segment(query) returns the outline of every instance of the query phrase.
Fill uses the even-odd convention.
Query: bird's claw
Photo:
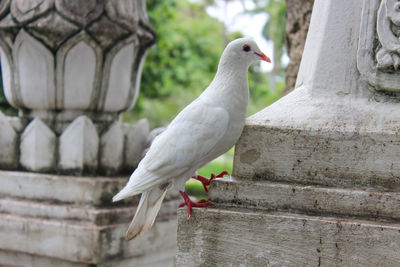
[[[192,212],[192,207],[205,207],[210,205],[214,205],[214,203],[210,201],[203,199],[199,200],[201,201],[195,202],[191,200],[190,199],[186,192],[179,191],[184,200],[184,202],[179,205],[179,208],[186,206],[187,206],[188,219],[189,217],[190,219]]]
[[[219,174],[214,177],[217,178],[221,178],[225,176],[225,175],[229,175],[230,174],[226,171],[224,171]],[[213,173],[212,176],[214,175]]]
[[[210,176],[210,178],[207,178],[203,176],[197,175],[193,176],[193,178],[201,182],[203,186],[206,193],[208,193],[208,188],[206,187],[210,185],[212,180],[216,178],[221,178],[225,176],[230,174],[226,171],[224,171],[217,175],[216,176],[213,172]]]

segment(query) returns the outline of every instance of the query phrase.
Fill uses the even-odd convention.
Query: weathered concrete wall
[[[179,213],[177,266],[184,266],[398,266],[400,262],[400,245],[398,241],[400,225],[342,218],[323,217],[289,213],[253,211],[247,208],[243,209],[219,207],[205,210],[195,209],[191,219],[187,221],[183,209]],[[180,233],[186,233],[183,237]]]

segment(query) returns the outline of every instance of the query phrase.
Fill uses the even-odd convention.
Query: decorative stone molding
[[[28,1],[15,0],[11,1],[2,1],[0,8],[0,50],[5,92],[6,97],[13,106],[24,111],[23,116],[28,118],[39,117],[45,122],[52,121],[51,123],[70,122],[77,116],[63,116],[72,111],[81,115],[86,115],[96,123],[99,120],[115,121],[115,116],[96,116],[93,112],[117,114],[132,107],[137,97],[142,64],[147,48],[153,44],[154,36],[146,15],[141,15],[145,10],[144,0],[138,1],[103,1],[99,0],[81,1],[50,0],[42,1]]]
[[[139,198],[135,197],[113,204],[112,197],[127,183],[127,177],[117,177],[132,172],[143,154],[149,132],[149,124],[145,118],[134,124],[121,123],[120,113],[133,107],[138,96],[142,64],[147,50],[154,42],[154,34],[146,15],[145,0],[0,0],[0,51],[2,78],[5,95],[10,104],[19,110],[19,117],[7,117],[0,113],[0,265],[37,266],[172,266],[176,249],[176,211],[178,194],[172,192],[167,195],[155,225],[147,235],[128,243],[124,239],[126,230],[134,214]]]
[[[40,174],[24,172],[9,172],[0,170],[0,224],[2,228],[0,232],[0,266],[52,266],[56,263],[60,266],[87,266],[91,264],[98,266],[174,266],[173,262],[176,249],[176,208],[179,203],[177,193],[169,192],[160,211],[158,218],[149,233],[130,242],[125,241],[125,232],[131,220],[139,200],[136,196],[116,205],[111,202],[112,196],[118,192],[127,182],[127,178],[122,178],[61,176],[52,174]]]
[[[97,158],[99,145],[99,138],[95,127],[89,118],[85,116],[80,116],[71,123],[62,134],[60,137],[59,152],[59,169],[65,170],[73,172],[83,170],[93,171],[97,168],[98,162]]]
[[[396,92],[400,92],[400,74],[399,70],[400,62],[400,2],[393,0],[371,0],[369,1],[364,1],[363,6],[361,25],[359,39],[359,46],[357,56],[357,66],[363,78],[377,90]]]
[[[56,159],[56,137],[52,130],[39,119],[34,119],[25,129],[21,136],[20,149],[20,163],[22,167],[28,170],[35,171],[48,171],[53,170],[55,165]]]
[[[138,96],[142,64],[147,50],[154,42],[154,34],[148,21],[145,8],[145,0],[131,1],[121,0],[115,1],[93,0],[78,1],[52,0],[39,1],[35,0],[11,0],[0,2],[0,54],[4,93],[9,103],[20,111],[17,121],[21,128],[16,130],[7,126],[1,134],[6,132],[8,137],[3,139],[0,149],[5,156],[0,161],[0,165],[9,168],[20,168],[25,170],[82,174],[87,173],[100,173],[111,175],[119,173],[127,168],[131,171],[141,157],[149,130],[147,123],[142,122],[135,126],[125,126],[120,123],[119,114],[133,107]],[[55,143],[51,149],[56,153],[50,158],[27,159],[39,151],[32,149],[36,142],[48,145]],[[27,132],[35,133],[44,129],[43,125],[47,127],[46,134],[37,139],[39,135],[27,135]],[[133,136],[131,131],[136,132],[139,125],[144,125],[137,136]],[[18,151],[15,147],[21,147],[21,156],[16,152],[11,155],[12,150]],[[34,119],[35,130],[30,129]],[[8,141],[15,145],[6,145]],[[21,139],[21,144],[14,144]],[[130,140],[128,145],[124,139]],[[14,131],[14,135],[7,132]],[[124,159],[133,161],[128,163]]]
[[[0,112],[0,151],[0,168],[9,169],[15,169],[18,165],[18,157],[17,148],[18,136],[16,130],[12,126],[5,115]]]

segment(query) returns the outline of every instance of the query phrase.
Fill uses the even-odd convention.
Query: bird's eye
[[[250,46],[246,44],[246,45],[243,46],[243,51],[248,52],[252,49],[251,48]]]

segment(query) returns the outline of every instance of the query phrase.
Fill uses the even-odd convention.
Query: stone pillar
[[[126,175],[134,170],[144,150],[149,130],[148,122],[144,119],[132,125],[121,122],[120,113],[133,108],[138,94],[142,65],[147,51],[154,42],[154,33],[146,15],[145,0],[131,1],[118,0],[114,1],[92,0],[71,1],[59,0],[8,0],[0,2],[0,54],[4,93],[9,103],[19,110],[19,117],[8,117],[0,113],[0,265],[53,266],[58,263],[68,265],[107,264],[111,266],[141,264],[172,263],[175,249],[175,196],[170,195],[154,229],[150,234],[128,243],[124,240],[124,232],[133,216],[137,199],[114,205],[111,201],[112,196],[120,190],[127,180]],[[100,177],[99,175],[114,176],[113,178]]]
[[[400,114],[399,93],[400,89],[399,56],[400,52],[398,2],[390,0],[316,0],[295,90],[269,107],[249,118],[235,151],[233,178],[216,180],[211,186],[210,197],[216,204],[215,208],[195,209],[191,220],[186,220],[183,210],[178,213],[178,241],[177,264],[182,265],[194,262],[198,265],[301,266],[398,266],[400,262],[399,222],[400,154]]]

